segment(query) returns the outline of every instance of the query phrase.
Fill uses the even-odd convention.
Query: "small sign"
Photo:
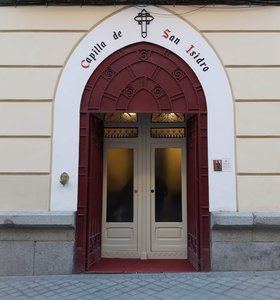
[[[213,170],[216,172],[230,172],[232,168],[231,160],[227,158],[225,159],[217,159],[213,160]]]
[[[213,160],[213,168],[215,172],[219,172],[223,171],[222,162],[222,160]]]
[[[232,164],[230,159],[228,158],[224,158],[226,159],[222,159],[222,167],[224,172],[230,172],[232,169]]]

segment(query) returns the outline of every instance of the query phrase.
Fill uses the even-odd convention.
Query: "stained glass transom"
[[[135,113],[106,113],[104,118],[105,122],[117,122],[124,123],[133,122],[137,122],[137,114]]]
[[[152,114],[152,122],[155,123],[170,123],[183,122],[185,121],[185,117],[184,114],[180,113],[161,113],[157,114],[156,113]]]
[[[107,138],[137,138],[138,136],[138,128],[134,128],[128,127],[130,128],[104,128],[104,137]]]
[[[154,138],[184,138],[185,136],[185,128],[151,128],[151,137]]]

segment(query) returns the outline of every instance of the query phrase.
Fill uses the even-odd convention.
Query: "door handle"
[[[135,188],[134,193],[138,193],[138,189],[136,189]]]
[[[155,192],[154,189],[151,189],[151,193],[154,193]]]

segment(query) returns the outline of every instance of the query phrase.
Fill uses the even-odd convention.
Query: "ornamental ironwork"
[[[138,136],[138,128],[133,128],[129,127],[125,128],[119,128],[107,127],[109,128],[104,128],[104,138],[137,138]]]
[[[151,128],[151,133],[150,131],[151,138],[184,138],[185,136],[185,128]]]
[[[138,25],[141,25],[141,36],[144,38],[146,38],[148,33],[147,31],[147,27],[154,19],[154,17],[148,12],[144,9],[142,9],[142,10],[134,19],[137,23],[138,21]]]
[[[137,122],[137,114],[135,113],[130,113],[126,112],[124,113],[106,113],[105,116],[104,121],[107,122],[125,123],[130,123],[130,122],[134,123]]]
[[[172,123],[183,122],[185,121],[185,117],[184,114],[180,113],[155,113],[153,114],[152,115],[152,123]]]

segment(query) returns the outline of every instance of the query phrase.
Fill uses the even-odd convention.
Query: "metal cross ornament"
[[[145,9],[141,9],[143,10],[133,19],[137,22],[138,22],[138,25],[141,25],[141,34],[143,38],[146,38],[147,36],[147,25],[149,25],[152,20],[153,22],[154,18],[154,17],[149,14]]]

